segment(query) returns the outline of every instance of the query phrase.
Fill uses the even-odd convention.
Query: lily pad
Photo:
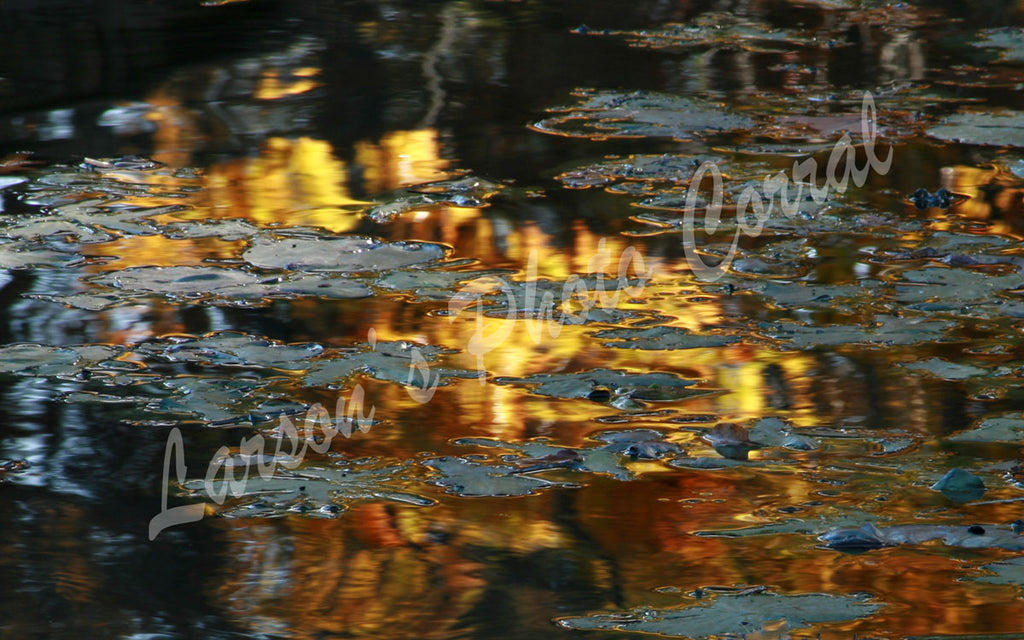
[[[608,347],[649,350],[674,350],[700,348],[715,348],[725,346],[739,342],[740,338],[736,336],[697,334],[686,328],[659,326],[647,328],[622,328],[600,331],[594,334],[594,338],[611,340],[602,344]]]
[[[947,472],[942,478],[932,485],[931,489],[938,491],[955,502],[967,502],[981,498],[985,492],[984,482],[978,477],[965,470],[958,468],[954,468]]]
[[[375,205],[366,210],[364,215],[378,223],[385,223],[402,214],[416,209],[440,206],[467,207],[477,208],[487,206],[487,202],[502,189],[502,185],[477,177],[467,176],[461,178],[412,186],[387,196],[386,201]]]
[[[89,280],[93,283],[132,292],[140,292],[185,295],[200,295],[220,289],[256,284],[260,281],[257,276],[246,271],[221,267],[197,266],[174,266],[172,267],[135,267],[119,271],[109,272]]]
[[[969,302],[990,300],[997,292],[1016,289],[1024,286],[1024,275],[989,275],[982,272],[959,268],[933,268],[906,271],[901,274],[905,282],[898,284],[895,297],[898,301],[911,303],[937,299],[953,305],[960,305]]]
[[[260,236],[254,239],[249,249],[244,252],[243,258],[252,265],[264,268],[319,271],[368,272],[384,271],[437,261],[445,257],[448,249],[442,245],[422,242],[387,242],[366,236],[314,237],[302,235],[282,236]]]
[[[697,380],[684,379],[675,374],[659,372],[640,374],[617,370],[595,369],[576,373],[542,374],[519,378],[505,377],[496,379],[497,384],[508,384],[525,385],[534,393],[545,396],[564,398],[586,398],[598,401],[607,401],[616,396],[624,396],[638,400],[674,400],[708,394],[710,390],[692,390],[687,387],[697,384]],[[606,393],[598,396],[602,390]]]
[[[950,362],[939,358],[929,358],[931,359],[908,363],[900,363],[900,366],[913,371],[920,371],[925,372],[935,377],[951,381],[962,380],[987,374],[987,370],[979,367]]]
[[[961,432],[948,437],[947,440],[954,442],[1004,442],[1019,443],[1024,437],[1024,418],[1014,417],[996,417],[983,420],[978,426],[970,430]]]
[[[937,340],[952,326],[952,322],[922,318],[886,316],[876,316],[876,323],[870,326],[852,325],[833,325],[819,326],[790,323],[771,325],[764,328],[765,334],[774,339],[781,341],[783,345],[798,349],[803,349],[821,346],[836,346],[850,344],[889,345],[908,345]]]
[[[862,595],[838,596],[819,594],[784,595],[767,592],[717,595],[711,603],[664,609],[636,609],[622,612],[593,614],[585,617],[569,617],[557,619],[558,624],[564,628],[582,630],[608,630],[649,633],[669,637],[706,638],[730,635],[746,635],[769,629],[769,624],[785,621],[789,630],[802,628],[811,624],[846,621],[873,615],[884,606]]]
[[[651,182],[675,184],[687,184],[703,163],[712,162],[721,166],[724,162],[724,158],[720,156],[664,154],[662,155],[636,155],[623,158],[611,158],[599,163],[564,172],[558,175],[557,179],[569,188],[582,188],[601,186],[622,180],[640,182]]]
[[[928,129],[928,135],[938,139],[976,145],[1024,147],[1024,112],[1007,110],[995,114],[985,113],[960,113],[949,116],[938,125]]]
[[[533,125],[534,129],[541,132],[573,137],[605,138],[665,137],[683,140],[693,140],[704,134],[752,128],[756,123],[755,119],[732,112],[723,106],[696,98],[687,98],[669,94],[650,92],[619,93],[608,91],[582,91],[575,94],[582,98],[581,104],[549,110],[557,115],[545,119]]]
[[[237,453],[214,461],[220,473],[209,484],[204,480],[189,480],[183,484],[192,497],[201,497],[208,501],[223,496],[224,503],[217,514],[228,517],[278,517],[292,515],[303,515],[315,517],[332,517],[355,502],[368,501],[389,501],[422,506],[432,505],[436,502],[411,490],[418,483],[416,467],[410,464],[390,464],[367,460],[352,462],[341,462],[331,465],[314,464],[298,466],[303,460],[288,456],[277,458],[269,456],[244,455]],[[272,470],[274,475],[265,478],[259,474],[259,463]],[[275,446],[272,440],[263,444],[267,451]]]
[[[307,386],[328,386],[341,384],[349,377],[358,372],[365,373],[377,379],[422,388],[448,384],[449,378],[479,378],[482,374],[478,371],[446,368],[433,365],[442,355],[453,352],[431,345],[421,345],[400,341],[388,342],[377,342],[372,345],[362,345],[349,351],[329,352],[309,363],[302,383]]]
[[[436,470],[441,476],[430,481],[444,488],[449,492],[466,497],[513,496],[531,495],[543,489],[559,486],[562,484],[529,475],[518,474],[518,468],[507,465],[489,463],[457,457],[438,457],[422,460],[424,464]]]
[[[1000,60],[1004,62],[1024,62],[1024,32],[1019,28],[1000,28],[985,30],[979,32],[980,38],[969,43],[973,46],[981,48],[994,48],[1000,50]]]
[[[970,579],[979,582],[983,582],[992,584],[1009,585],[1024,585],[1024,557],[1016,557],[982,566],[981,568],[995,574],[975,577]]]

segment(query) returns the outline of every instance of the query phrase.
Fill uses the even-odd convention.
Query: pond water
[[[344,1],[64,2],[42,8],[15,2],[0,7],[0,390],[0,638],[639,638],[1016,638],[1024,620],[1024,392],[1024,93],[1024,10],[1012,1],[962,3],[849,0],[726,2]]]

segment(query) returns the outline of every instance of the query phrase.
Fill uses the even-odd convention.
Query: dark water
[[[0,638],[480,638],[641,637],[644,631],[679,637],[1012,638],[1021,631],[1022,471],[1020,219],[1024,186],[1023,16],[1013,2],[274,2],[252,1],[209,6],[183,2],[4,3],[0,8],[0,309],[0,395]],[[718,280],[695,276],[680,200],[694,166],[712,156],[732,186],[790,169],[794,159],[815,157],[823,167],[842,133],[849,132],[863,162],[860,111],[865,90],[878,102],[879,154],[893,151],[893,165],[792,220],[778,216],[730,252],[730,209],[718,234],[701,223],[696,246],[712,265],[727,255],[732,267]],[[203,479],[258,434],[273,452],[283,411],[301,428],[311,406],[322,403],[332,422],[360,396],[373,422],[350,424],[321,451],[272,458],[276,478],[258,479],[251,459],[248,486],[218,505]],[[206,503],[204,518],[150,533],[167,491],[170,507]],[[708,432],[718,422],[744,425],[758,446],[742,456]],[[867,525],[876,549],[833,549],[817,536]],[[940,492],[931,485],[956,467],[983,481],[984,492]],[[953,194],[921,209],[907,197],[920,188]],[[185,475],[164,463],[181,451]],[[693,610],[703,626],[677,621]]]

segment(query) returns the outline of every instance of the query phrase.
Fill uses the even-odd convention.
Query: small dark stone
[[[985,533],[985,529],[979,525],[973,525],[968,528],[968,532],[975,535],[982,535]]]

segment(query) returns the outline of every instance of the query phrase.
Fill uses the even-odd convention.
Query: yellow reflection
[[[1002,166],[978,167],[958,166],[943,168],[943,181],[946,188],[955,193],[969,196],[967,200],[956,205],[954,210],[958,214],[973,220],[986,221],[989,225],[989,232],[1020,237],[1024,236],[1024,186],[1019,178]]]
[[[408,131],[393,131],[386,134],[379,142],[364,141],[355,143],[355,162],[364,169],[365,190],[374,194],[414,184],[447,179],[448,161],[440,157],[440,145],[436,129],[421,129]]]
[[[254,93],[255,98],[263,100],[274,100],[296,95],[307,92],[321,85],[307,78],[303,78],[290,81],[280,78],[277,72],[273,71],[265,71]]]

